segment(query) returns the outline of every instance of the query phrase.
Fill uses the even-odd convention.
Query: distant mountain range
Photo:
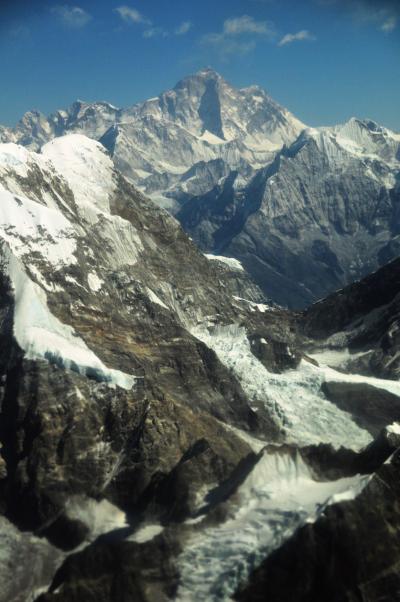
[[[37,112],[28,112],[14,129],[0,127],[0,141],[23,144],[32,150],[38,150],[51,139],[69,133],[80,133],[100,141],[110,152],[116,166],[136,187],[173,213],[203,251],[237,258],[268,297],[276,302],[294,308],[300,308],[365,275],[397,256],[400,248],[400,135],[371,121],[352,119],[345,124],[331,127],[309,128],[276,102],[258,85],[236,90],[212,69],[205,69],[192,76],[186,77],[172,89],[144,102],[125,109],[119,109],[105,102],[93,103],[75,102],[70,108],[46,117]]]

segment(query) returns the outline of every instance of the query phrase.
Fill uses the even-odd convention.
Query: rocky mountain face
[[[27,113],[14,129],[0,128],[0,141],[22,144],[37,151],[48,141],[68,133],[80,133],[100,141],[112,155],[115,165],[137,188],[174,214],[202,251],[239,259],[266,296],[290,308],[301,308],[366,275],[396,257],[399,251],[399,185],[400,135],[367,120],[352,119],[343,125],[315,129],[309,128],[273,100],[258,85],[236,90],[212,69],[203,69],[196,74],[185,78],[172,89],[144,102],[125,109],[119,109],[105,102],[89,103],[78,101],[69,108],[46,117],[37,112]]]
[[[350,515],[363,517],[364,497],[380,511],[383,493],[371,487],[387,469],[385,463],[399,446],[400,385],[396,379],[397,262],[335,296],[299,314],[271,305],[237,260],[202,253],[171,215],[150,201],[119,172],[101,144],[78,133],[51,139],[38,153],[13,143],[0,144],[0,539],[0,600],[6,602],[96,600],[104,602],[182,600],[226,601],[255,580],[253,571],[286,547],[305,525],[319,524],[327,512],[338,513],[337,502],[355,498]],[[392,546],[391,533],[377,520],[375,532]],[[331,356],[335,351],[353,360],[332,367]],[[379,305],[370,292],[377,287],[387,290]],[[367,349],[381,360],[357,363]],[[385,512],[396,513],[395,497],[388,497]],[[388,484],[396,490],[396,473]],[[359,400],[368,389],[367,405]]]
[[[176,214],[186,230],[202,248],[238,258],[264,291],[277,302],[294,307],[302,307],[363,276],[397,256],[399,241],[399,149],[400,137],[370,122],[363,122],[353,119],[343,127],[304,131],[291,146],[283,148],[268,165],[244,182],[237,173],[232,173],[206,194],[190,199]]]
[[[399,329],[400,260],[396,259],[364,279],[336,292],[324,300],[312,306],[304,312],[303,330],[306,335],[312,338],[315,354],[319,352],[319,341],[327,352],[333,366],[375,376],[397,380],[400,374]]]

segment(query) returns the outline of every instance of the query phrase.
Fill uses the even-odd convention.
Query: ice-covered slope
[[[303,445],[314,443],[328,442],[338,447],[342,445],[358,449],[370,441],[370,437],[366,431],[359,428],[349,419],[349,415],[336,407],[321,395],[321,387],[326,378],[324,371],[304,361],[297,368],[278,375],[271,373],[254,355],[244,329],[232,326],[208,328],[191,331],[216,352],[221,361],[238,377],[249,398],[255,406],[260,402],[268,408],[268,412],[275,417],[288,441]],[[400,386],[397,382],[394,386],[400,398]],[[344,378],[338,373],[338,379]]]
[[[73,136],[67,139],[61,138],[43,149],[43,155],[35,155],[16,145],[0,145],[0,213],[0,225],[5,273],[9,276],[15,297],[14,312],[14,332],[16,340],[28,359],[51,358],[55,361],[83,373],[92,372],[100,379],[131,389],[135,378],[116,370],[108,369],[71,327],[64,324],[50,312],[47,302],[46,291],[60,292],[62,288],[53,281],[57,273],[74,268],[78,263],[79,245],[78,241],[85,233],[85,222],[91,212],[99,218],[99,213],[107,211],[110,218],[108,182],[112,191],[112,163],[100,145],[81,136]],[[69,191],[62,196],[57,192],[57,179],[63,179],[64,186],[72,185],[73,195]],[[31,186],[30,179],[35,170],[41,173],[42,179],[36,190]],[[139,239],[131,247],[132,258],[140,245]],[[50,185],[47,191],[43,195],[40,187],[46,182]],[[50,187],[54,179],[56,183],[54,190]],[[22,194],[30,194],[31,200]]]
[[[399,158],[399,152],[400,134],[391,131],[370,120],[362,120],[355,118],[351,118],[348,122],[329,128],[321,128],[321,130],[331,134],[337,144],[352,153],[356,155],[379,159],[386,161],[394,166]]]
[[[391,455],[366,484],[356,497],[336,495],[336,503],[326,506],[319,514],[316,521],[309,521],[296,531],[293,536],[278,549],[266,557],[258,569],[254,570],[247,583],[243,582],[232,599],[242,602],[258,602],[267,599],[273,602],[289,601],[304,602],[333,602],[337,600],[349,601],[362,597],[371,601],[384,600],[393,601],[398,598],[400,582],[398,569],[399,553],[398,531],[399,527],[399,517],[396,509],[399,492],[399,451]],[[377,554],[376,549],[382,550]]]

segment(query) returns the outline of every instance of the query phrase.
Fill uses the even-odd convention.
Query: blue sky
[[[65,107],[78,98],[89,101],[106,100],[118,106],[128,106],[172,87],[179,79],[205,66],[212,66],[234,85],[241,87],[256,83],[265,87],[272,97],[309,125],[326,125],[346,121],[350,116],[367,117],[400,131],[400,9],[397,0],[165,0],[75,0],[0,0],[0,70],[1,76],[0,123],[12,125],[27,111],[34,108],[46,113]]]

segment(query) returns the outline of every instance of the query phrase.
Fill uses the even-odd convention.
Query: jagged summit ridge
[[[79,128],[87,135],[93,137],[105,134],[107,127],[100,131],[101,126],[107,125],[108,120],[114,119],[114,123],[132,122],[146,115],[153,115],[165,120],[172,120],[196,135],[201,136],[206,130],[224,140],[231,140],[244,133],[250,136],[257,125],[257,119],[261,124],[263,113],[265,121],[272,120],[265,133],[272,135],[275,129],[286,126],[288,130],[280,134],[286,141],[291,129],[296,131],[305,127],[284,109],[278,105],[260,88],[256,86],[236,90],[219,74],[211,68],[205,68],[192,75],[186,77],[176,84],[174,88],[144,102],[125,109],[119,109],[106,102],[87,103],[79,99],[67,109],[58,111],[48,117],[49,138]],[[18,127],[28,120],[23,118],[14,133],[17,142],[20,134]],[[42,139],[31,143],[33,148],[41,145]],[[216,119],[215,114],[221,111],[221,123]],[[99,120],[97,128],[93,127],[92,121]],[[36,114],[38,120],[47,119],[42,115]],[[274,143],[280,138],[278,132]],[[82,118],[86,115],[86,121]]]

